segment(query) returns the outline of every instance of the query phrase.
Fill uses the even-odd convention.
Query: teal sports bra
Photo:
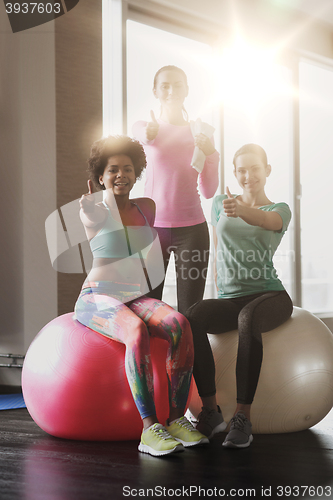
[[[146,222],[144,226],[125,226],[120,222],[116,220],[112,217],[111,212],[107,204],[103,201],[104,206],[108,209],[108,215],[104,225],[97,235],[90,240],[90,247],[94,258],[99,258],[122,259],[131,256],[135,258],[146,258],[154,239],[153,232],[145,216],[140,208],[136,203],[132,202],[138,209],[143,216]]]

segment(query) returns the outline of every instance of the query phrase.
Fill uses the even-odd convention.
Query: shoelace
[[[232,429],[235,428],[241,430],[244,428],[246,417],[239,414],[236,414],[231,420],[231,424],[230,428]]]
[[[168,431],[163,427],[158,428],[154,427],[152,430],[161,438],[165,440],[172,438],[172,437]]]
[[[193,426],[190,421],[188,421],[186,417],[182,417],[182,418],[178,420],[178,423],[187,430],[191,432],[196,431],[196,430]]]

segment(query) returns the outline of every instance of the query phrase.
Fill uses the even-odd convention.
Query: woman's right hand
[[[150,113],[151,117],[151,121],[149,122],[148,123],[146,127],[146,137],[148,141],[151,141],[155,139],[158,133],[159,127],[159,125],[157,121],[153,111],[151,109]]]
[[[94,190],[92,181],[88,179],[87,185],[88,183],[88,193],[83,194],[80,199],[80,208],[86,213],[90,213],[94,211],[95,209],[95,200],[93,194]]]

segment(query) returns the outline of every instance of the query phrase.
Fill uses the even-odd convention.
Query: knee
[[[246,338],[251,339],[256,339],[261,341],[261,331],[262,329],[260,323],[260,316],[255,314],[255,309],[244,307],[239,314],[238,319],[238,327],[239,337],[244,339]]]
[[[174,340],[177,337],[177,343],[181,341],[182,344],[193,348],[193,340],[192,331],[190,323],[186,317],[183,314],[176,312],[172,318],[173,328],[172,326]]]
[[[189,320],[182,314],[177,312],[176,312],[174,316],[174,320],[179,327],[180,330],[182,335],[183,336],[188,337],[186,336],[191,336],[191,328]]]
[[[189,323],[193,337],[193,338],[200,337],[205,330],[205,326],[204,317],[203,311],[201,305],[203,301],[199,301],[191,306],[186,312],[185,315]]]
[[[192,333],[190,324],[187,318],[182,314],[176,311],[174,311],[166,317],[165,317],[163,321],[164,325],[164,329],[168,332],[168,335],[172,342],[173,343],[177,343],[181,340],[192,344]]]
[[[146,326],[144,322],[139,318],[135,318],[137,319],[132,320],[130,325],[129,325],[127,346],[137,346],[146,344],[149,345],[149,334]]]
[[[192,359],[191,363],[193,363],[194,352],[192,331],[191,326],[187,318],[183,314],[176,312],[173,318],[173,323],[175,324],[174,333],[177,339],[177,344],[184,346],[186,346],[185,350]]]
[[[200,302],[202,301],[199,301],[188,308],[184,315],[189,322],[191,326],[195,323],[197,323],[199,319],[200,315],[199,308],[200,310]]]

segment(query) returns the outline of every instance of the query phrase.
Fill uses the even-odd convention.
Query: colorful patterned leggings
[[[185,409],[191,380],[194,356],[192,333],[187,319],[168,305],[160,301],[142,296],[124,304],[121,295],[106,294],[106,282],[95,282],[83,287],[75,306],[76,320],[99,333],[126,345],[125,368],[127,377],[135,403],[142,419],[156,414],[153,390],[153,375],[150,351],[150,335],[167,340],[169,344],[166,363],[166,367],[169,385],[169,403],[172,408]],[[126,291],[127,298],[130,293]]]

